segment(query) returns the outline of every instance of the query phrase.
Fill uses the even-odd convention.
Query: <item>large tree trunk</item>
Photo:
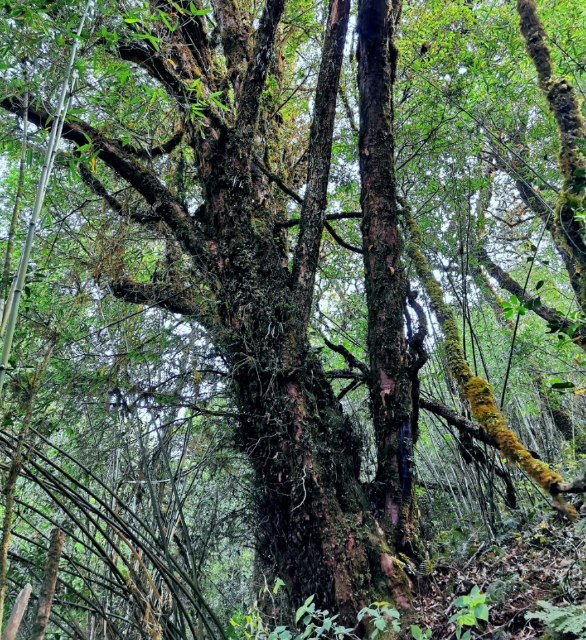
[[[287,285],[287,273],[281,265],[281,256],[243,228],[241,237],[234,239],[234,251],[222,251],[222,278],[217,301],[220,323],[211,326],[223,344],[233,375],[242,417],[236,436],[237,446],[246,454],[255,471],[258,496],[258,519],[261,531],[258,567],[271,581],[278,577],[286,582],[295,606],[314,593],[320,605],[339,612],[347,623],[354,624],[356,611],[375,600],[388,600],[407,607],[410,587],[400,563],[395,558],[400,529],[388,494],[403,496],[401,508],[409,505],[410,493],[402,494],[400,475],[396,474],[401,433],[388,431],[394,442],[382,438],[379,453],[379,470],[375,483],[366,486],[360,479],[361,439],[342,410],[318,360],[311,354],[305,333],[305,326],[296,311],[294,294]],[[390,430],[410,419],[410,404],[397,411],[402,421],[390,422]],[[396,391],[409,395],[409,385]],[[387,465],[387,455],[395,457]]]
[[[243,424],[241,445],[248,454],[256,473],[259,496],[259,520],[261,528],[260,565],[270,579],[279,577],[287,582],[294,604],[315,593],[320,604],[341,613],[346,622],[353,624],[357,610],[375,600],[386,599],[406,604],[404,599],[408,586],[404,573],[394,560],[393,530],[388,521],[368,499],[368,488],[359,481],[361,443],[350,422],[344,415],[324,376],[319,362],[308,359],[304,366],[289,375],[276,375],[274,379],[254,380],[254,371],[240,384],[242,405],[248,412],[266,417]]]

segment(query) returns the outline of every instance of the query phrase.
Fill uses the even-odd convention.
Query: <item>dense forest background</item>
[[[586,84],[586,4],[569,0],[386,0],[266,0],[90,1],[14,0],[3,3],[0,27],[0,250],[4,387],[1,400],[0,467],[3,479],[0,610],[5,626],[20,590],[30,582],[34,591],[17,638],[76,639],[280,638],[381,635],[505,638],[586,638],[584,520],[581,503],[586,445],[586,136],[583,101]],[[23,249],[64,81],[67,107],[36,229],[13,338],[6,338]],[[56,528],[65,533],[48,627],[35,613],[43,604]],[[391,629],[396,611],[403,630]],[[543,620],[524,617],[540,609]]]

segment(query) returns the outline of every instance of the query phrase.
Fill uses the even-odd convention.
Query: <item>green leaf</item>
[[[467,596],[459,596],[454,603],[454,606],[461,608],[469,605],[471,599]]]
[[[489,613],[487,605],[483,603],[476,605],[473,611],[473,615],[478,619],[488,621],[489,617]]]
[[[567,389],[574,388],[575,386],[572,382],[568,381],[564,381],[566,382],[555,382],[551,385],[551,389],[557,390],[562,389]]]
[[[387,625],[386,624],[385,620],[382,618],[377,618],[374,622],[375,627],[380,630],[383,631],[385,630]]]
[[[459,618],[459,622],[461,626],[475,626],[477,622],[476,618],[475,617],[472,613],[468,613]]]
[[[285,585],[285,582],[279,578],[278,577],[273,588],[273,593],[276,594],[277,594],[280,588]]]
[[[411,628],[411,634],[414,640],[423,640],[423,634],[420,628],[416,625],[411,625],[410,630]]]

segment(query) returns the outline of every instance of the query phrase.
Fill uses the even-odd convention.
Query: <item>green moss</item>
[[[547,35],[537,12],[535,0],[517,0],[517,10],[520,17],[520,29],[525,39],[528,53],[533,62],[538,73],[539,85],[547,100],[549,108],[557,123],[560,142],[559,165],[564,181],[553,223],[553,236],[556,243],[572,260],[576,267],[570,278],[578,275],[580,282],[578,297],[582,308],[586,309],[586,280],[578,269],[586,270],[586,248],[583,237],[585,229],[583,221],[575,217],[575,213],[584,210],[586,203],[586,192],[584,182],[584,171],[586,167],[586,160],[578,145],[578,140],[586,138],[586,124],[581,112],[581,101],[577,91],[567,79],[554,76],[554,65],[550,50],[547,44]]]

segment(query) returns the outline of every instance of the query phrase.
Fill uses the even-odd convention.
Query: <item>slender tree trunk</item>
[[[577,298],[582,310],[586,312],[586,243],[584,239],[584,222],[576,214],[583,210],[586,199],[586,187],[583,179],[586,174],[586,158],[583,152],[583,145],[586,138],[586,123],[582,115],[579,94],[565,77],[556,76],[553,61],[547,40],[547,34],[537,12],[537,6],[534,0],[517,0],[520,30],[525,40],[527,52],[533,63],[537,72],[539,85],[547,100],[549,108],[556,121],[560,140],[559,166],[563,179],[563,186],[552,222],[551,228],[553,240],[559,248],[569,271],[570,281],[577,294]]]
[[[64,539],[64,532],[58,529],[54,529],[51,534],[51,538],[47,556],[44,577],[38,604],[35,622],[33,628],[30,640],[43,640],[45,636],[46,630],[49,620],[55,589],[60,560]]]
[[[406,340],[404,319],[408,282],[402,262],[403,242],[399,225],[394,160],[393,101],[393,85],[396,71],[397,51],[394,44],[394,33],[400,12],[400,2],[396,0],[362,0],[358,12],[360,120],[359,151],[362,191],[364,263],[368,312],[368,343],[371,373],[371,400],[378,455],[375,500],[385,519],[394,530],[393,541],[404,551],[414,552],[415,533],[412,527],[412,502],[413,480],[412,465],[416,415],[413,410],[409,355]]]

